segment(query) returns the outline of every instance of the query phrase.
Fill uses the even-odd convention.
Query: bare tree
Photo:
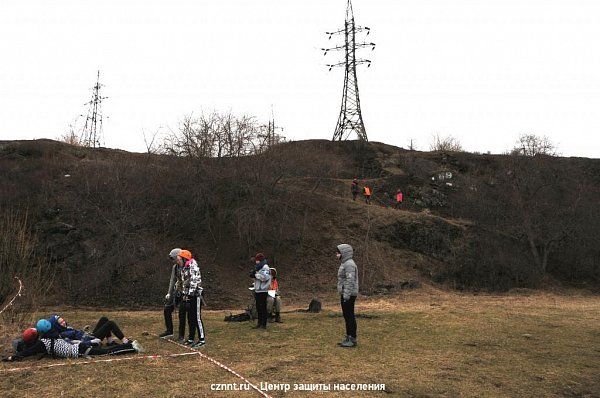
[[[433,151],[462,152],[463,148],[459,141],[453,136],[448,136],[442,137],[438,134],[436,134],[432,137],[432,141],[430,144],[430,150]]]
[[[532,156],[541,155],[558,156],[557,148],[550,140],[547,136],[540,136],[533,134],[522,134],[520,136],[511,152],[512,155]]]
[[[162,127],[158,127],[151,136],[146,137],[146,133],[143,129],[142,131],[143,137],[146,149],[147,154],[153,154],[158,152],[157,144],[156,140]]]
[[[163,152],[183,156],[202,158],[214,157],[218,158],[227,157],[238,157],[261,153],[273,145],[283,142],[285,138],[270,131],[266,131],[266,126],[259,124],[255,117],[247,115],[236,116],[230,112],[226,113],[213,112],[207,114],[203,113],[198,117],[190,115],[184,117],[177,131],[172,131],[163,144]]]

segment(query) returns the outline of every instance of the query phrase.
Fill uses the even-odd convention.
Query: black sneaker
[[[173,332],[166,331],[158,335],[159,338],[166,339],[172,337],[173,337]]]
[[[192,348],[199,348],[206,344],[205,340],[199,340],[198,342],[192,345]]]
[[[189,340],[186,340],[183,344],[187,346],[192,346],[194,343],[195,342],[191,339],[187,339]]]
[[[178,341],[179,344],[184,344],[186,340],[185,339],[183,336],[179,336]]]

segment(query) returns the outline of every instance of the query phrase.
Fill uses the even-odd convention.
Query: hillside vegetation
[[[600,284],[600,161],[592,159],[409,151],[379,143],[308,141],[280,144],[259,155],[233,158],[201,159],[76,147],[49,140],[0,142],[0,212],[6,217],[22,216],[35,240],[35,258],[43,258],[56,273],[50,295],[62,303],[86,305],[124,304],[158,305],[165,293],[170,269],[167,254],[172,247],[188,247],[200,262],[209,302],[219,308],[247,301],[249,256],[263,250],[279,270],[282,288],[288,298],[306,299],[334,289],[337,265],[334,254],[336,244],[347,242],[355,247],[363,294],[385,294],[434,282],[454,289],[505,290],[515,287],[537,287],[552,284],[571,284],[597,289]],[[374,189],[373,205],[350,199],[350,183],[355,176]],[[406,199],[400,210],[391,207],[392,193],[401,187]],[[1,291],[0,303],[9,293]]]

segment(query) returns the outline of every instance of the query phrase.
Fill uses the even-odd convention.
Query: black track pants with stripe
[[[190,304],[188,312],[189,339],[194,341],[195,337],[196,331],[198,331],[198,337],[200,341],[205,340],[205,334],[204,327],[201,314],[202,300],[202,296],[197,296],[195,297],[190,297]]]

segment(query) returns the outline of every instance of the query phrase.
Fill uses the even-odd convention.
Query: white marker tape
[[[180,346],[197,353],[203,358],[204,358],[223,369],[224,369],[242,380],[264,397],[267,398],[273,398],[267,394],[256,386],[243,376],[238,373],[232,369],[223,364],[216,360],[200,352],[195,350],[188,346],[179,343],[173,340],[165,339],[160,340],[165,340],[174,344]],[[159,337],[155,334],[151,334],[157,338]]]
[[[102,359],[79,361],[78,360],[58,363],[47,365],[27,367],[21,367],[5,369],[0,369],[0,372],[14,372],[30,370],[44,369],[56,367],[69,366],[81,365],[94,363],[123,361],[134,360],[150,359],[167,358],[185,356],[195,355],[199,355],[199,352],[187,352],[183,353],[160,355],[133,356],[120,358]]]
[[[21,290],[22,292],[23,285],[21,281],[18,277],[15,276],[14,278],[19,282],[19,288],[17,293],[12,299],[0,312],[1,315],[9,306],[11,306],[18,296],[19,297],[21,294]]]

